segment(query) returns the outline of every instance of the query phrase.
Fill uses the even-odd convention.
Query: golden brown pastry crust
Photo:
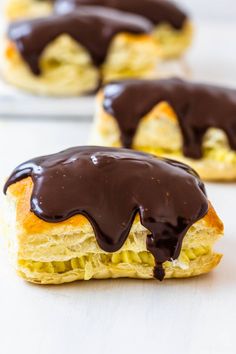
[[[20,234],[22,231],[22,237],[28,238],[33,234],[41,234],[46,233],[50,234],[53,228],[53,233],[58,233],[66,227],[72,229],[82,228],[90,223],[86,219],[83,215],[77,215],[65,221],[55,224],[48,223],[38,218],[35,214],[30,211],[30,200],[32,192],[33,187],[33,183],[30,177],[10,186],[8,192],[16,201],[16,223]]]

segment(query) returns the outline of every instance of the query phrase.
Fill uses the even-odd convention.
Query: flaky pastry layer
[[[31,178],[27,178],[10,186],[7,193],[7,213],[5,217],[6,223],[5,231],[15,268],[19,275],[29,281],[42,284],[57,284],[79,280],[127,277],[149,279],[153,278],[154,257],[146,248],[146,239],[149,231],[141,225],[138,215],[133,224],[128,238],[120,250],[114,253],[107,253],[98,246],[93,230],[88,220],[83,215],[77,215],[65,221],[58,223],[48,223],[36,217],[34,213],[30,212],[30,201],[33,185]],[[177,260],[164,263],[166,278],[188,277],[207,273],[219,263],[221,255],[213,252],[212,246],[223,233],[223,225],[210,203],[209,210],[206,216],[191,227],[184,238],[181,253]]]
[[[93,91],[98,88],[100,81],[100,76],[104,82],[131,77],[148,77],[155,71],[156,65],[156,46],[150,35],[134,35],[122,33],[115,36],[111,44],[105,61],[101,68],[95,67],[88,51],[69,36],[64,34],[59,37],[48,45],[42,54],[40,62],[41,74],[37,76],[33,74],[25,61],[23,60],[14,43],[7,41],[4,50],[4,54],[2,64],[2,73],[6,81],[18,87],[36,94],[46,95],[65,96],[78,95]]]
[[[208,130],[204,138],[202,149],[204,156],[200,159],[191,159],[184,156],[182,151],[183,141],[181,132],[176,114],[167,102],[161,102],[154,107],[146,116],[141,119],[135,136],[133,142],[133,148],[137,150],[148,152],[156,155],[173,159],[183,162],[189,165],[199,173],[200,177],[206,180],[217,180],[228,181],[236,179],[236,152],[231,150],[225,133],[221,130],[212,128]],[[97,112],[91,138],[91,143],[97,145],[117,147],[121,147],[120,135],[120,131],[116,120],[103,109],[103,94],[99,93],[97,101]]]

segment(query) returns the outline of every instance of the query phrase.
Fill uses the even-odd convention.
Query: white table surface
[[[27,284],[16,276],[9,264],[5,246],[0,237],[0,354],[93,354],[186,353],[190,354],[213,353],[236,353],[235,333],[236,329],[236,218],[235,209],[236,191],[235,184],[207,184],[209,197],[225,224],[225,236],[217,245],[217,249],[224,253],[224,257],[219,267],[209,275],[187,280],[176,280],[163,282],[153,281],[120,280],[83,282],[62,286],[38,286]],[[61,121],[6,119],[0,119],[0,177],[1,181],[17,164],[33,156],[51,153],[73,145],[86,144],[91,123],[84,121]],[[222,27],[205,25],[205,29],[197,40],[196,45],[189,57],[191,64],[195,66],[194,77],[199,79],[236,85],[235,50],[236,27],[229,25]]]

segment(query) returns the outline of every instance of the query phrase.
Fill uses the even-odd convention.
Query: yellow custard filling
[[[206,159],[218,162],[221,162],[233,164],[236,163],[236,152],[231,150],[230,151],[228,147],[221,146],[223,147],[216,146],[215,148],[213,147],[203,147],[203,159]],[[169,150],[161,148],[141,147],[135,146],[135,149],[139,150],[159,156],[164,156],[168,155],[170,158],[172,154],[174,158],[178,156],[181,157],[183,154],[181,150]]]
[[[19,260],[19,265],[24,268],[29,270],[30,272],[45,273],[56,273],[60,274],[68,272],[75,270],[83,270],[89,265],[95,268],[102,264],[108,266],[114,265],[129,264],[138,264],[149,267],[154,267],[155,263],[153,255],[147,251],[137,253],[132,251],[123,251],[121,252],[111,253],[89,254],[85,256],[77,257],[67,261],[40,262],[31,260]],[[211,253],[211,250],[209,246],[200,246],[196,248],[183,249],[178,259],[179,264],[181,264],[187,267],[191,261],[196,259],[197,257],[205,255]],[[165,262],[164,267],[167,267],[170,262]]]

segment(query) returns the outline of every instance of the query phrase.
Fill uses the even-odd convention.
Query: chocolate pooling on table
[[[179,162],[165,159],[160,159],[152,155],[125,149],[94,147],[75,147],[56,154],[37,158],[28,161],[17,167],[7,181],[4,190],[5,194],[10,185],[28,177],[32,178],[34,184],[31,199],[31,211],[38,217],[49,223],[56,223],[64,221],[77,214],[81,214],[88,218],[93,228],[99,246],[106,252],[116,252],[122,247],[127,238],[136,215],[138,213],[143,226],[149,230],[146,243],[148,249],[153,255],[155,259],[154,277],[162,280],[165,274],[162,264],[167,261],[177,259],[180,253],[183,239],[189,228],[206,214],[208,210],[208,202],[203,183],[191,168]]]
[[[103,106],[106,112],[115,118],[118,123],[121,134],[121,141],[124,147],[131,147],[140,120],[147,114],[159,103],[165,101],[172,107],[176,114],[178,119],[183,138],[183,152],[186,157],[197,159],[202,158],[202,145],[204,136],[209,128],[217,128],[222,130],[226,133],[231,149],[236,150],[236,90],[210,85],[195,83],[173,78],[172,79],[156,80],[130,80],[112,83],[105,86]]]
[[[55,12],[62,13],[72,11],[77,8],[81,5],[98,5],[111,8],[120,10],[126,12],[134,13],[142,16],[148,19],[155,25],[162,23],[168,23],[174,28],[178,30],[182,29],[184,24],[187,19],[187,15],[178,7],[173,3],[167,0],[54,0],[55,5],[54,6]]]
[[[23,58],[29,66],[32,72],[36,75],[40,75],[40,68],[39,63],[42,53],[46,46],[62,34],[66,34],[70,36],[81,45],[85,47],[91,55],[94,65],[98,66],[102,64],[106,58],[107,53],[111,42],[115,35],[126,32],[134,34],[144,34],[149,33],[152,29],[152,24],[146,19],[140,16],[124,13],[119,11],[100,7],[82,6],[76,11],[62,15],[58,14],[43,18],[14,22],[9,26],[8,33],[8,38],[16,44],[18,50]]]

